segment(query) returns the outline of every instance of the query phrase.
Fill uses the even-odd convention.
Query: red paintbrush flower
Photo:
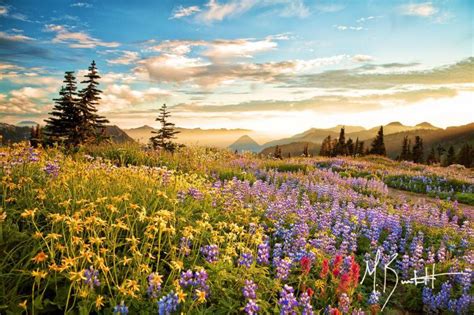
[[[307,291],[308,296],[312,297],[314,293],[314,292],[311,288],[307,288],[306,293]]]
[[[341,279],[338,286],[338,292],[342,293],[346,293],[348,290],[350,286],[351,282],[351,278],[349,273],[346,273],[341,276]]]
[[[342,263],[343,259],[341,255],[337,255],[335,258],[333,266],[333,268],[332,272],[333,276],[337,277],[339,275],[340,271],[340,266]]]
[[[306,275],[310,272],[311,266],[311,261],[308,257],[304,256],[300,261],[301,267],[304,274]]]
[[[323,260],[322,269],[320,275],[321,278],[326,278],[327,275],[329,271],[329,263],[327,259],[325,259]]]

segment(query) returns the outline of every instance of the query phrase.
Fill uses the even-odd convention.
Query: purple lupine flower
[[[259,243],[257,250],[257,263],[262,265],[266,265],[269,263],[270,251],[270,246],[268,242],[264,242],[260,244]]]
[[[181,275],[179,282],[180,286],[184,288],[194,285],[194,276],[192,271],[190,270],[189,270],[182,272]]]
[[[240,266],[244,266],[248,268],[252,265],[253,261],[253,256],[251,252],[245,252],[241,254],[239,258],[238,263]]]
[[[292,315],[297,314],[298,301],[296,299],[294,295],[294,290],[292,287],[285,284],[280,293],[280,298],[278,302],[281,308],[280,310],[280,314],[283,315]]]
[[[113,313],[117,313],[121,315],[125,315],[128,314],[129,311],[128,308],[124,303],[124,301],[121,301],[121,303],[115,306],[113,312]]]
[[[261,308],[257,305],[255,300],[252,299],[248,301],[244,309],[244,310],[246,314],[251,315],[257,314],[260,309]]]
[[[276,271],[276,278],[283,280],[286,280],[289,274],[292,262],[291,261],[289,258],[284,258],[286,259],[281,259],[277,262]]]
[[[172,290],[168,295],[164,296],[157,302],[158,306],[158,314],[161,315],[169,315],[173,312],[177,310],[178,304],[179,304],[178,297]]]
[[[90,266],[89,269],[84,270],[84,277],[87,278],[83,281],[92,288],[95,286],[100,286],[99,275],[99,271],[97,270],[95,270],[93,266]]]
[[[204,198],[203,195],[198,189],[194,188],[189,188],[187,194],[193,198],[193,199],[198,200],[202,200]]]
[[[299,304],[302,309],[302,315],[312,315],[314,314],[313,309],[311,303],[311,298],[308,294],[307,292],[303,292],[300,296],[299,300]]]
[[[59,173],[60,168],[56,161],[52,162],[47,162],[45,167],[43,169],[49,176],[56,177],[60,174]]]
[[[148,282],[148,286],[147,291],[148,296],[152,298],[156,298],[161,289],[161,287],[162,277],[157,273],[151,273],[147,278]]]
[[[212,263],[217,261],[218,260],[219,250],[217,245],[213,244],[209,245],[208,245],[201,247],[200,252],[201,250],[201,253],[205,258],[207,262]]]
[[[201,270],[195,272],[194,279],[194,285],[203,291],[206,291],[206,293],[209,293],[209,285],[207,284],[208,274],[205,269],[201,269]]]
[[[369,297],[368,302],[369,305],[374,305],[379,303],[379,301],[381,294],[379,291],[372,291]]]
[[[244,297],[247,299],[256,299],[256,295],[257,285],[251,280],[245,280],[245,284],[242,290],[243,292]]]

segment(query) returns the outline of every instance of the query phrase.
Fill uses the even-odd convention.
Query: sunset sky
[[[426,120],[443,127],[471,122],[474,116],[474,60],[473,23],[474,1],[319,1],[289,0],[131,1],[127,0],[31,1],[0,1],[0,122],[16,123],[23,120],[43,121],[50,109],[59,89],[64,71],[76,70],[80,81],[91,60],[95,60],[102,76],[101,85],[103,93],[100,111],[113,123],[125,128],[156,124],[154,118],[160,105],[166,102],[172,111],[174,123],[183,127],[220,128],[246,128],[277,134],[291,134],[313,127],[329,127],[339,124],[360,125],[370,127],[394,121],[412,125]]]

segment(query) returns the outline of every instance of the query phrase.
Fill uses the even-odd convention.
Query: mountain
[[[37,126],[38,124],[37,122],[33,121],[21,121],[17,123],[16,126],[21,127],[30,127]]]
[[[188,145],[195,145],[225,148],[232,144],[234,140],[246,135],[254,136],[253,131],[246,129],[206,129],[196,128],[192,129],[184,128],[177,128],[175,129],[181,132],[176,135],[176,142]],[[152,131],[159,130],[146,125],[141,127],[123,130],[131,137],[141,143],[148,143],[150,137],[153,136]]]
[[[116,143],[120,143],[135,142],[130,136],[117,126],[115,125],[111,125],[113,126],[106,126],[106,128],[105,132],[106,136],[110,137],[111,140]]]
[[[229,150],[241,152],[246,151],[255,152],[259,152],[261,149],[260,145],[253,139],[249,136],[247,135],[243,135],[245,136],[242,136],[229,146]]]
[[[456,148],[456,152],[464,143],[468,143],[474,146],[474,122],[466,125],[451,127],[444,129],[420,129],[407,131],[388,135],[384,137],[385,146],[387,151],[387,155],[392,158],[396,158],[400,153],[403,139],[406,135],[410,139],[412,144],[415,142],[415,137],[418,136],[422,137],[424,146],[425,158],[432,146],[436,148],[439,144],[440,145],[447,149],[452,145]],[[366,143],[368,144],[373,140],[371,139]]]
[[[344,127],[346,133],[350,133],[362,131],[366,130],[367,129],[361,126],[340,125],[339,125],[336,126],[331,128],[324,129],[326,130],[335,132],[339,133],[341,128]]]
[[[24,126],[22,127],[17,126],[4,123],[0,123],[0,135],[1,137],[0,144],[4,144],[20,142],[25,140],[29,140],[30,139],[31,127]]]
[[[308,152],[310,155],[315,156],[319,154],[321,144],[309,142],[292,142],[294,143],[284,144],[279,146],[281,153],[282,157],[287,157],[289,152],[291,156],[302,156],[304,151],[305,146],[308,145]],[[273,156],[275,151],[275,146],[269,147],[262,150],[259,154],[266,156]]]
[[[449,127],[445,129],[438,128],[428,123],[421,123],[415,126],[406,126],[398,122],[392,122],[384,126],[384,138],[387,154],[390,158],[395,158],[399,155],[403,138],[407,135],[413,144],[417,135],[422,137],[424,142],[425,156],[432,146],[442,145],[446,148],[452,145],[457,149],[464,143],[469,143],[474,144],[474,123],[462,126]],[[313,128],[290,138],[286,138],[269,142],[262,145],[262,154],[273,154],[276,145],[280,146],[283,156],[289,152],[292,156],[299,155],[305,143],[312,143],[316,145],[312,148],[318,148],[318,152],[323,139],[329,135],[333,138],[338,138],[340,132],[328,131],[335,128],[319,129]],[[380,127],[375,127],[371,129],[348,133],[346,131],[346,140],[350,138],[354,141],[358,137],[360,141],[365,141],[365,147],[368,147],[377,133]]]

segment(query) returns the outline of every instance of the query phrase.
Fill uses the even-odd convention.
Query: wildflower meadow
[[[407,203],[391,197],[384,179],[396,176],[418,181],[417,171],[388,160],[375,166],[373,159],[298,158],[277,160],[202,148],[182,148],[177,154],[146,151],[134,146],[97,145],[68,155],[57,149],[33,149],[23,144],[1,149],[0,280],[0,314],[46,314],[59,313],[82,314],[239,314],[399,314],[403,312],[426,313],[472,314],[473,226],[456,201],[438,199],[435,203],[421,204]],[[431,167],[432,175],[459,182],[465,194],[472,194],[473,180],[467,170],[453,178],[444,171]]]

